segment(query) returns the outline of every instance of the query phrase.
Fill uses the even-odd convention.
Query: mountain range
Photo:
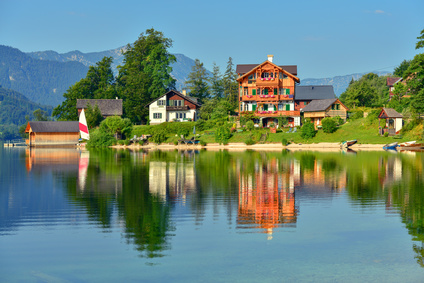
[[[86,75],[89,66],[95,65],[99,61],[105,56],[113,57],[114,60],[112,65],[115,75],[118,73],[117,66],[122,64],[124,57],[122,51],[126,47],[121,47],[110,50],[98,52],[84,53],[77,50],[65,53],[59,53],[55,51],[41,51],[24,53],[15,48],[0,45],[0,85],[6,88],[15,90],[23,94],[29,99],[37,103],[46,104],[55,107],[63,101],[63,93],[72,85]],[[343,76],[336,76],[332,78],[311,78],[301,79],[301,85],[333,85],[337,97],[346,90],[352,78],[357,81],[363,74],[356,73]],[[177,89],[180,90],[184,87],[184,84],[195,63],[194,60],[182,54],[174,54],[178,61],[172,65],[173,70],[171,74],[176,80]],[[384,75],[388,72],[380,72],[379,75]]]

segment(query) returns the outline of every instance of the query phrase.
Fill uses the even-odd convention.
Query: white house
[[[149,119],[151,125],[155,124],[159,124],[165,122],[178,121],[182,122],[187,121],[196,121],[198,118],[198,112],[201,105],[197,101],[197,99],[186,95],[174,90],[172,90],[146,105],[149,107]]]

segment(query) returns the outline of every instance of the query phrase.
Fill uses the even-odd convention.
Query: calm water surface
[[[424,153],[359,152],[355,153],[285,152],[172,151],[60,150],[37,149],[33,150],[0,148],[0,282],[7,282],[250,282],[424,282]]]

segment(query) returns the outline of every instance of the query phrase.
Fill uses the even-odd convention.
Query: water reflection
[[[369,208],[383,203],[388,214],[400,215],[413,240],[412,248],[416,253],[417,262],[423,267],[424,217],[424,190],[423,175],[424,159],[422,153],[412,153],[360,152],[356,154],[305,152],[258,152],[252,151],[238,152],[150,151],[133,151],[93,150],[87,153],[74,150],[50,150],[34,149],[26,152],[25,164],[28,171],[34,173],[53,172],[56,179],[64,183],[67,196],[72,203],[84,208],[90,220],[100,225],[105,231],[109,231],[117,225],[123,229],[123,237],[140,252],[141,256],[154,257],[163,256],[170,248],[174,231],[178,228],[179,210],[175,207],[182,204],[189,209],[196,224],[202,223],[209,207],[213,207],[214,215],[225,214],[231,227],[234,218],[237,231],[266,233],[269,240],[283,229],[295,229],[302,212],[302,204],[309,202],[327,202],[345,192],[349,197],[351,204],[363,213]],[[114,221],[114,214],[119,219]]]

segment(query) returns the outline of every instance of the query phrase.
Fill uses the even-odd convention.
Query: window
[[[278,104],[278,109],[279,111],[283,111],[283,104]]]
[[[262,78],[268,78],[269,77],[269,73],[268,72],[264,72],[263,74],[262,72]]]
[[[165,106],[166,104],[166,100],[158,100],[157,105],[160,106]]]
[[[257,95],[261,95],[261,89],[257,89]]]
[[[256,78],[256,73],[253,74],[249,76],[248,77],[248,84],[253,84],[251,83],[255,82]]]
[[[283,74],[283,79],[287,79],[289,77],[285,74]]]
[[[246,86],[244,89],[244,95],[248,95],[248,89]]]
[[[340,104],[333,104],[332,106],[332,110],[340,110]]]
[[[153,113],[153,118],[156,119],[161,119],[162,117],[162,113]]]

